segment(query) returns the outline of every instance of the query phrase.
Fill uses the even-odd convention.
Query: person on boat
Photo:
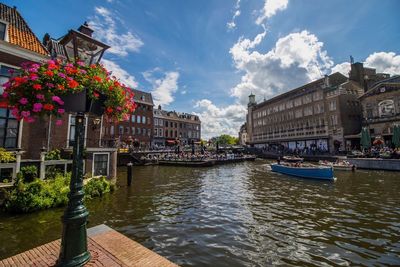
[[[278,156],[277,160],[277,164],[280,164],[281,160],[279,156]]]

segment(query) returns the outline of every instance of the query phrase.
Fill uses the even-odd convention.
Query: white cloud
[[[162,71],[158,68],[149,71],[143,72],[142,75],[153,87],[151,92],[156,106],[161,105],[168,105],[174,101],[174,97],[173,94],[178,90],[178,86],[179,72],[174,71],[170,71],[163,74],[162,73],[162,77],[158,78],[155,77],[156,73]]]
[[[114,13],[104,7],[95,7],[95,11],[96,15],[89,22],[90,27],[94,30],[94,37],[98,39],[111,46],[107,51],[111,53],[122,57],[127,56],[129,52],[138,52],[140,48],[143,44],[142,40],[136,35],[130,31],[122,32],[120,30],[121,27],[117,27],[117,20],[121,19]]]
[[[344,62],[339,64],[338,64],[333,67],[331,73],[339,72],[344,75],[348,77],[349,76],[349,72],[351,67],[349,62]]]
[[[223,134],[229,134],[233,136],[237,136],[240,126],[244,123],[246,114],[246,109],[243,105],[235,104],[220,108],[213,104],[210,100],[206,99],[202,99],[196,103],[195,107],[201,112],[195,114],[199,116],[202,123],[202,138],[209,139],[209,138]]]
[[[366,67],[369,67],[376,68],[377,72],[382,73],[387,73],[392,75],[396,74],[399,75],[400,73],[400,55],[397,55],[393,52],[376,52],[368,56],[364,63]]]
[[[236,28],[236,24],[235,19],[239,16],[240,16],[241,13],[240,8],[240,1],[242,0],[237,0],[236,4],[235,5],[235,11],[233,16],[230,22],[227,23],[227,26],[229,30],[234,30],[232,29]]]
[[[122,69],[118,64],[113,61],[105,59],[102,59],[101,62],[107,70],[112,72],[112,76],[114,76],[126,85],[132,88],[135,88],[139,85],[136,81],[134,76],[129,74],[126,70]]]
[[[364,63],[364,66],[376,69],[377,73],[387,73],[393,75],[400,75],[400,55],[397,55],[393,52],[375,52],[367,57]],[[332,73],[337,71],[349,77],[349,72],[351,67],[349,62],[344,62],[336,65],[332,68]]]
[[[279,11],[286,9],[288,4],[288,0],[265,0],[264,2],[264,6],[261,12],[261,14],[256,20],[256,24],[260,25],[261,24],[267,19],[273,16]]]
[[[262,42],[266,35],[265,30],[252,40],[241,37],[233,46],[230,50],[235,66],[238,70],[244,73],[239,84],[232,88],[231,95],[238,98],[241,104],[246,104],[248,95],[252,92],[260,99],[278,94],[294,88],[300,85],[319,78],[329,71],[333,64],[332,60],[328,57],[327,53],[323,48],[323,43],[319,41],[317,37],[307,31],[292,33],[279,39],[271,50],[266,53],[260,53],[254,49]]]

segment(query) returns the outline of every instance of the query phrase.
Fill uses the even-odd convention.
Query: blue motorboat
[[[288,175],[300,177],[305,178],[317,179],[328,180],[334,180],[333,172],[333,168],[328,166],[318,166],[314,165],[308,166],[301,165],[299,166],[292,166],[288,164],[281,164],[273,163],[275,164],[271,164],[271,167],[272,171]]]

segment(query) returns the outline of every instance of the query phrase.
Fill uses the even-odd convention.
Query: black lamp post
[[[82,266],[90,260],[90,254],[87,248],[87,235],[86,228],[88,212],[83,202],[84,193],[83,188],[83,177],[84,173],[83,166],[84,134],[85,110],[79,109],[70,111],[77,111],[75,129],[75,141],[73,145],[73,157],[72,174],[70,184],[70,193],[68,194],[69,202],[62,218],[63,228],[60,254],[57,263],[58,266]],[[69,61],[81,60],[87,64],[94,64],[99,62],[105,50],[110,47],[92,38],[92,31],[85,22],[78,30],[80,31],[71,30],[60,40],[60,44],[63,46],[65,55]]]

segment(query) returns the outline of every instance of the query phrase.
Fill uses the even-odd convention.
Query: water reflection
[[[286,265],[300,266],[365,265],[399,265],[400,243],[400,205],[398,174],[387,172],[339,172],[335,183],[292,178],[270,172],[265,160],[238,164],[196,169],[153,166],[135,168],[132,186],[127,188],[124,169],[120,170],[119,188],[116,192],[102,199],[92,200],[88,205],[90,212],[90,226],[104,223],[183,266],[251,266]],[[59,219],[62,209],[21,216],[11,216],[0,214],[0,258],[5,257],[57,238],[61,230]]]

